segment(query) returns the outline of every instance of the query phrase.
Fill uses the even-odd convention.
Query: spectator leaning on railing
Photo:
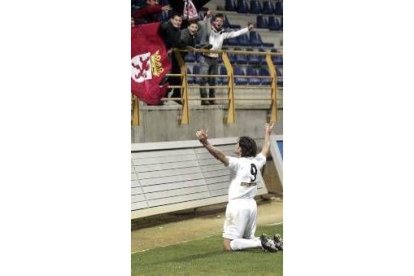
[[[207,43],[212,45],[211,50],[221,50],[224,40],[230,38],[236,37],[247,33],[252,30],[254,26],[252,23],[248,23],[247,27],[236,31],[225,32],[223,28],[224,20],[224,15],[220,13],[213,16],[212,22],[210,22],[211,12],[212,11],[208,11],[204,21],[206,32],[201,39],[201,43]],[[200,74],[207,75],[218,75],[218,53],[204,53],[199,57],[200,69]],[[207,98],[209,95],[210,101],[202,100],[201,105],[216,104],[215,99],[215,88],[209,88],[209,94],[206,88],[200,88],[200,94],[201,98]],[[215,77],[203,77],[200,85],[204,85],[208,82],[210,86],[215,86]]]
[[[169,55],[171,55],[171,63],[172,65],[170,73],[173,74],[180,74],[180,67],[174,53],[172,53],[171,48],[184,48],[185,46],[184,42],[182,42],[180,38],[181,36],[181,32],[182,16],[179,14],[173,14],[168,22],[165,22],[160,25],[159,32],[160,37],[162,38],[165,44],[168,51]],[[173,77],[168,77],[168,81],[169,85],[181,85],[181,78],[176,76],[171,76]],[[173,88],[171,97],[175,98],[180,97],[180,88]],[[179,103],[181,101],[176,101]]]

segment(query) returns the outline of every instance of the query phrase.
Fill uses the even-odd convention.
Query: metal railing
[[[181,124],[188,124],[190,119],[189,105],[189,101],[207,99],[199,97],[189,97],[189,88],[227,88],[227,97],[222,97],[208,98],[208,100],[227,100],[227,112],[226,121],[227,124],[235,123],[236,115],[236,111],[235,100],[267,100],[260,97],[235,98],[235,90],[242,89],[253,89],[260,88],[269,89],[270,98],[266,98],[271,101],[270,108],[270,122],[278,122],[277,112],[278,92],[276,65],[272,60],[272,56],[282,56],[283,52],[260,52],[237,50],[224,50],[216,51],[200,49],[183,50],[181,49],[172,49],[180,67],[180,74],[167,74],[167,76],[172,76],[181,77],[182,85],[170,85],[169,88],[181,88],[181,98],[162,98],[161,101],[177,100],[181,101],[182,105],[181,114]],[[218,53],[221,57],[228,75],[214,75],[192,74],[187,74],[187,65],[179,52],[191,52],[199,53]],[[231,63],[228,54],[255,55],[260,56],[264,56],[269,74],[269,76],[234,75],[233,65]],[[227,79],[227,84],[221,85],[209,86],[208,83],[205,85],[190,85],[188,82],[188,77],[223,77]],[[251,78],[266,78],[271,80],[269,85],[254,86],[250,85],[241,86],[235,84],[235,78],[240,77],[248,79]],[[139,111],[139,99],[133,95],[132,98],[132,125],[136,126],[140,124]]]

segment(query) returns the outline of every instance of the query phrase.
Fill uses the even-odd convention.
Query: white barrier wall
[[[229,184],[229,169],[213,157],[202,147],[198,141],[193,140],[189,141],[152,143],[132,144],[131,153],[131,219],[192,208],[227,202],[227,195]],[[209,139],[211,143],[220,149],[228,155],[233,155],[237,137],[220,139]],[[267,194],[267,190],[261,174],[259,174],[258,189],[258,195]]]

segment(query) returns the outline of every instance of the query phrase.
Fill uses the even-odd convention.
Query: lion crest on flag
[[[171,68],[171,64],[168,58],[166,48],[163,41],[158,34],[159,21],[156,23],[144,24],[132,28],[131,39],[131,92],[135,95],[142,101],[150,105],[157,105],[161,102],[160,99],[166,95],[168,88],[168,84],[159,85]]]

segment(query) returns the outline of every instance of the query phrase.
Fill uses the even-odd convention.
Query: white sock
[[[230,242],[230,246],[234,251],[239,250],[241,250],[251,248],[260,248],[262,247],[261,242],[259,238],[254,238],[256,239],[235,239]]]

